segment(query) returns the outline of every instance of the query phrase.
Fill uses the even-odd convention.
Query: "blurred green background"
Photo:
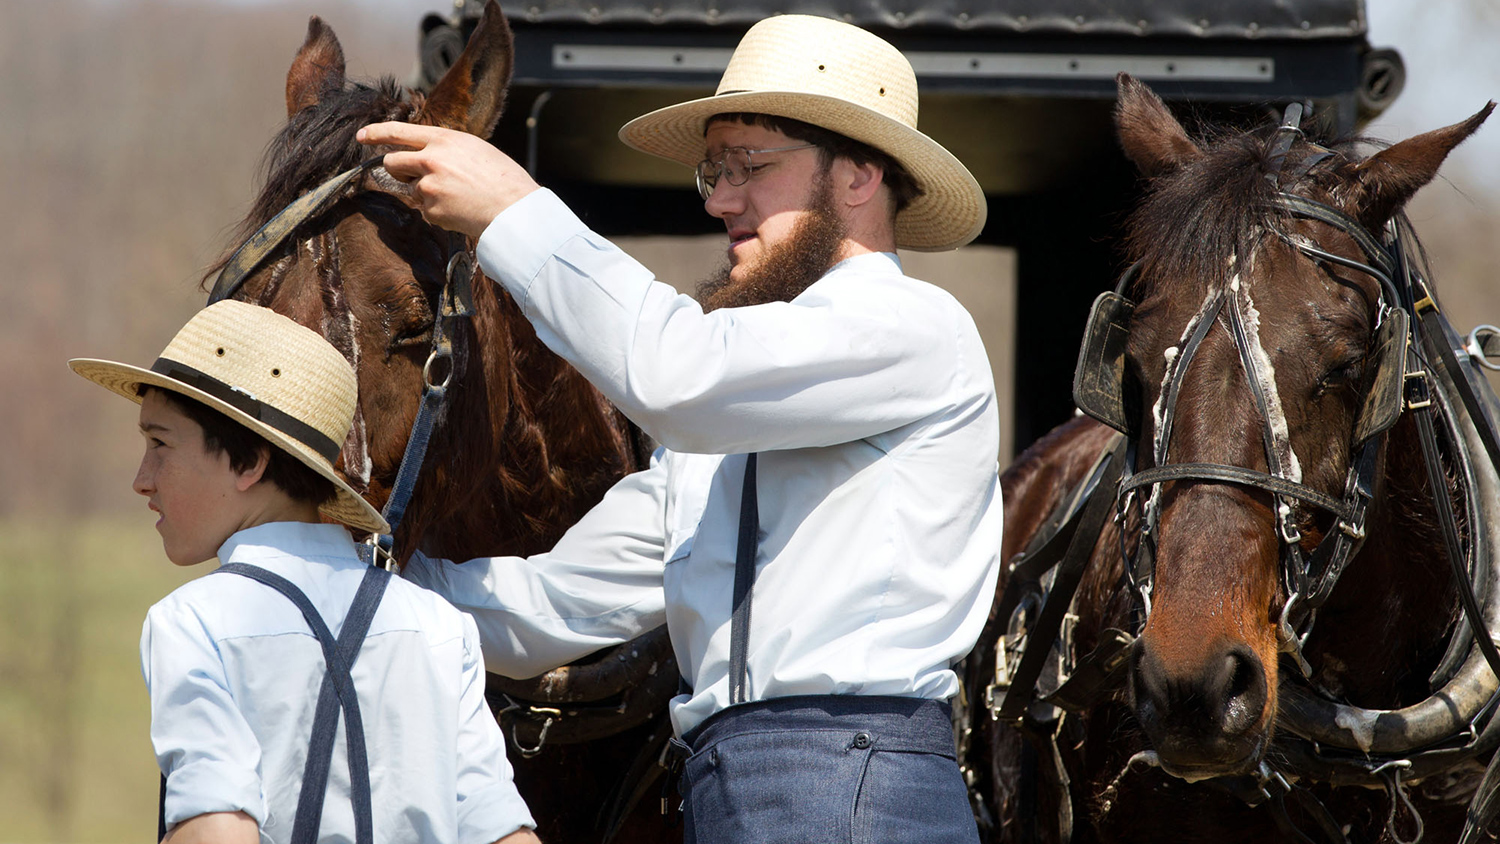
[[[259,153],[284,117],[284,74],[314,12],[332,24],[343,43],[351,76],[410,75],[416,56],[416,28],[422,13],[445,9],[447,0],[176,0],[0,0],[0,362],[0,587],[0,843],[147,841],[153,833],[157,782],[137,653],[140,623],[149,604],[208,567],[178,570],[163,559],[150,515],[129,487],[139,453],[134,407],[68,373],[65,360],[79,355],[148,362],[204,299],[197,282],[254,196]],[[1370,133],[1395,139],[1460,120],[1500,93],[1500,15],[1495,0],[1371,0],[1371,42],[1401,49],[1410,69],[1407,92]],[[1500,122],[1499,118],[1450,160],[1444,179],[1425,190],[1410,211],[1434,258],[1440,290],[1459,327],[1500,320]]]

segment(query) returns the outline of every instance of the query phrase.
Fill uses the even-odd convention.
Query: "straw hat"
[[[142,384],[177,392],[221,412],[255,432],[336,485],[336,498],[320,507],[322,514],[360,530],[383,533],[390,529],[382,516],[335,473],[332,465],[349,433],[357,400],[357,382],[353,370],[340,353],[320,335],[271,310],[235,300],[223,300],[200,310],[178,333],[149,369],[96,359],[73,359],[68,362],[74,372],[140,404],[137,388]]]
[[[898,247],[922,251],[942,251],[969,243],[983,227],[987,211],[983,191],[964,165],[939,144],[917,130],[918,100],[916,77],[907,59],[892,45],[863,29],[832,19],[803,15],[782,15],[762,20],[749,29],[735,50],[714,96],[666,107],[629,121],[619,132],[622,141],[633,148],[695,167],[704,157],[707,119],[715,114],[733,112],[760,113],[796,119],[873,146],[902,163],[925,192],[898,215],[895,226]]]

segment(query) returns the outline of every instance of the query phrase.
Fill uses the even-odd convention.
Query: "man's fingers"
[[[397,151],[384,154],[383,167],[393,176],[403,181],[408,181],[422,177],[430,172],[425,155],[419,151]]]
[[[369,145],[384,145],[403,146],[415,149],[423,148],[443,132],[441,128],[393,121],[369,125],[358,130],[356,138],[359,142]]]

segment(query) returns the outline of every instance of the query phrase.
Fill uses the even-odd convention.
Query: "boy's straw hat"
[[[715,114],[733,112],[760,113],[796,119],[873,146],[902,163],[925,192],[898,215],[896,222],[897,247],[923,251],[951,250],[972,240],[984,226],[987,210],[983,191],[964,165],[939,144],[917,130],[918,98],[916,78],[909,62],[895,47],[863,29],[832,19],[803,15],[780,15],[760,21],[747,32],[735,50],[714,96],[666,107],[629,121],[619,132],[622,141],[633,148],[694,167],[704,158],[706,121]]]
[[[261,436],[336,485],[336,498],[320,507],[323,515],[361,530],[384,534],[389,528],[384,518],[334,471],[333,465],[350,430],[357,399],[357,382],[354,372],[342,355],[317,333],[269,309],[227,299],[200,310],[178,333],[149,369],[97,359],[73,359],[68,362],[74,372],[140,404],[139,385],[146,385],[179,393],[221,412]]]

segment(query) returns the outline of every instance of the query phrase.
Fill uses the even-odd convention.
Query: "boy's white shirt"
[[[189,582],[151,608],[142,630],[142,668],[151,698],[153,743],[160,766],[169,774],[165,818],[170,825],[207,812],[244,811],[259,823],[262,841],[289,840],[323,669],[322,648],[297,607],[277,591],[244,577],[220,573]],[[352,672],[366,731],[376,839],[433,842],[490,842],[535,823],[514,786],[502,736],[484,700],[484,670],[473,620],[431,593],[394,577],[389,583]],[[365,570],[344,527],[280,521],[232,534],[219,551],[220,561],[250,563],[285,577],[305,592],[336,637]],[[321,841],[354,841],[345,734],[341,717],[324,807]]]

